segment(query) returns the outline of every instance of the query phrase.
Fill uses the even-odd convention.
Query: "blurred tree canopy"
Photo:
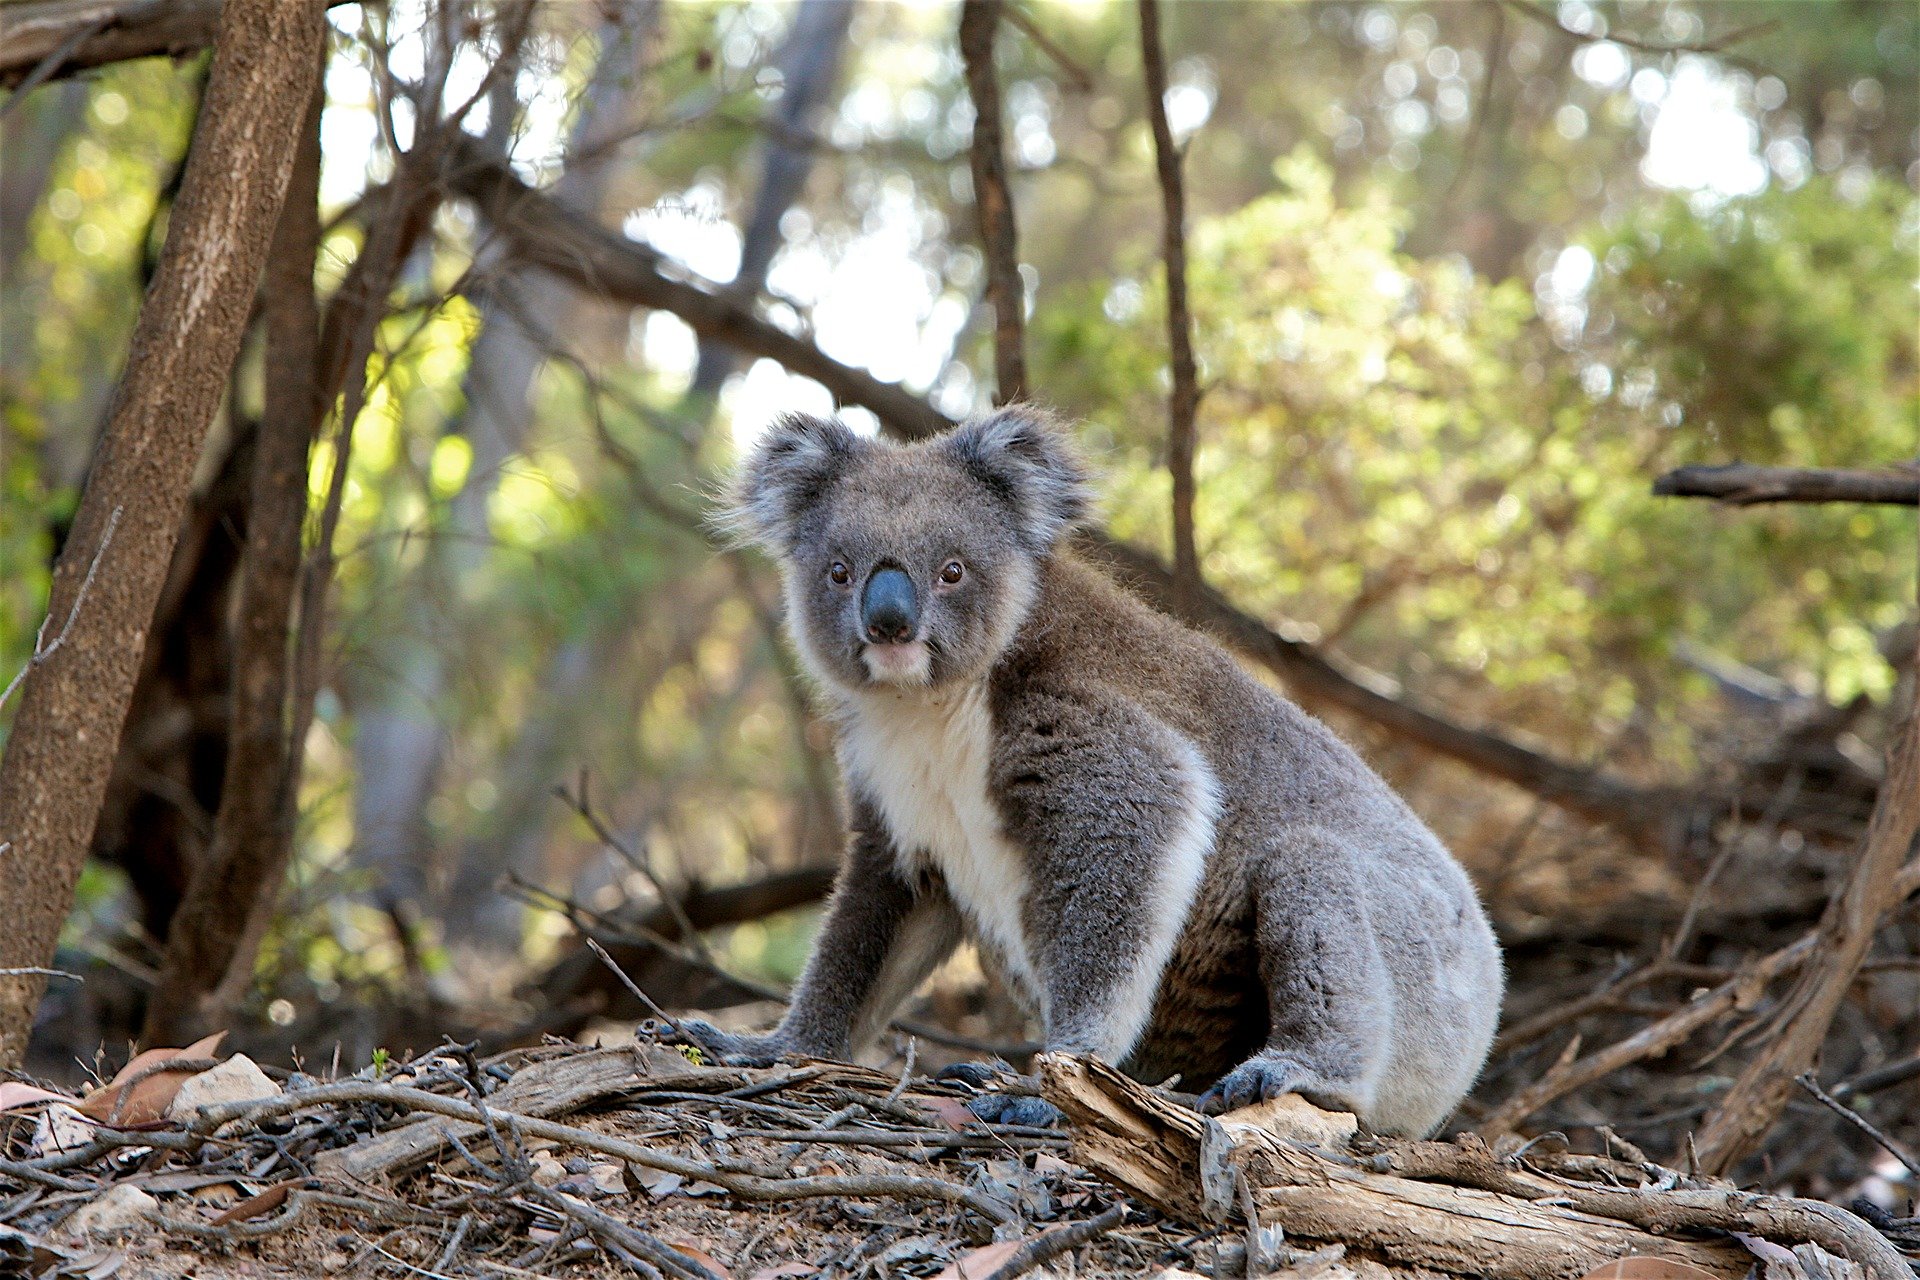
[[[1652,476],[1688,461],[1878,466],[1914,457],[1919,436],[1920,11],[1900,0],[1761,5],[1693,0],[1239,3],[1170,6],[1168,116],[1186,152],[1201,387],[1198,528],[1207,579],[1243,608],[1466,723],[1504,725],[1558,754],[1650,781],[1699,773],[1735,749],[1753,705],[1884,703],[1899,676],[1884,638],[1912,617],[1916,566],[1912,510],[1778,507],[1728,514],[1650,497]],[[836,803],[826,739],[777,640],[777,594],[764,565],[717,551],[702,522],[713,479],[776,410],[830,408],[827,392],[766,360],[740,361],[715,395],[695,382],[702,346],[681,319],[574,294],[524,324],[537,349],[519,439],[490,444],[472,423],[493,372],[475,361],[481,334],[514,306],[487,224],[459,202],[442,205],[389,300],[345,482],[335,597],[305,775],[291,907],[262,958],[265,993],[304,1006],[416,966],[475,987],[514,969],[446,970],[446,946],[545,950],[561,921],[500,904],[494,881],[507,872],[599,910],[653,891],[551,795],[587,777],[615,832],[673,881],[724,882],[832,858]],[[597,163],[592,215],[719,290],[757,258],[766,316],[954,416],[986,406],[991,356],[966,152],[971,116],[948,5],[852,5],[804,111],[781,113],[810,56],[794,46],[794,3],[668,3],[632,47],[615,41],[605,5],[541,4],[513,74],[486,91],[464,126],[503,146],[536,185]],[[26,662],[45,604],[49,567],[105,413],[193,116],[204,59],[129,63],[31,91],[8,116],[0,186],[32,216],[0,297],[0,674]],[[1072,415],[1103,471],[1112,531],[1158,551],[1167,541],[1164,320],[1157,205],[1132,6],[1065,0],[1027,6],[999,44],[1038,397]],[[366,212],[416,125],[382,76],[418,74],[433,45],[428,7],[399,0],[330,10],[319,285],[334,289],[365,244]],[[1479,871],[1524,860],[1526,800],[1346,722]],[[419,722],[420,791],[376,804],[365,726],[395,709]],[[365,853],[371,823],[396,823],[423,930],[416,955],[375,904],[396,868]],[[263,405],[259,343],[245,352],[202,488]],[[739,928],[733,960],[779,977],[799,962],[798,924]],[[453,53],[452,97],[480,89],[486,61],[483,37]],[[104,929],[138,915],[101,876],[84,904]],[[190,821],[207,818],[190,785],[133,776]],[[611,127],[580,129],[597,76],[615,99]],[[799,156],[805,185],[769,204],[774,162]],[[314,506],[324,503],[334,446],[323,438],[311,459]],[[1664,873],[1618,852],[1607,876],[1637,884]]]

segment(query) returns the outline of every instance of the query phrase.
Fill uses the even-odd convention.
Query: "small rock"
[[[147,1225],[146,1215],[158,1209],[158,1202],[150,1195],[127,1182],[114,1186],[103,1195],[84,1205],[61,1224],[60,1234],[73,1237],[100,1236]]]
[[[555,1187],[569,1176],[564,1164],[546,1153],[536,1153],[532,1160],[532,1178],[535,1183],[544,1187]]]
[[[180,1123],[191,1122],[198,1108],[218,1104],[254,1101],[279,1095],[280,1090],[277,1084],[263,1073],[254,1062],[243,1054],[237,1053],[217,1066],[193,1076],[182,1085],[167,1110],[167,1119]]]

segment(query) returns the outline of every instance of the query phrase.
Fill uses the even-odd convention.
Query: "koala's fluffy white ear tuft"
[[[1090,488],[1086,470],[1063,426],[1048,412],[1028,404],[1009,405],[989,415],[958,427],[946,437],[946,445],[971,473],[1012,506],[1021,537],[1035,553],[1043,553],[1087,516],[1090,506]]]
[[[868,446],[841,421],[796,413],[783,415],[770,426],[738,469],[726,495],[718,523],[741,542],[758,544],[773,552],[785,552],[792,546],[797,524],[810,506],[819,500],[843,468]]]

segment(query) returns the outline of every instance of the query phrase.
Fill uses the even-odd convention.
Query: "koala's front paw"
[[[967,1109],[984,1122],[992,1124],[1038,1127],[1058,1126],[1065,1119],[1058,1108],[1038,1097],[995,1092],[983,1094],[966,1102]]]
[[[1313,1077],[1301,1064],[1284,1054],[1263,1054],[1250,1059],[1223,1077],[1199,1099],[1198,1108],[1206,1114],[1221,1114],[1297,1091]]]
[[[679,1035],[668,1037],[673,1041],[690,1045],[699,1050],[704,1060],[718,1065],[756,1067],[770,1067],[787,1052],[787,1046],[777,1034],[746,1036],[724,1032],[704,1021],[684,1018],[675,1020]]]
[[[1010,1065],[1002,1061],[996,1060],[989,1062],[956,1062],[941,1069],[934,1078],[938,1082],[958,1082],[976,1089],[986,1089],[993,1081],[1016,1074]]]

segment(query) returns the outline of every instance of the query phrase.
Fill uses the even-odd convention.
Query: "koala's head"
[[[1087,510],[1087,482],[1083,468],[1061,430],[1041,411],[1016,405],[914,445],[898,445],[859,437],[839,421],[792,414],[773,425],[734,478],[728,520],[742,535],[779,558],[785,583],[789,628],[804,661],[819,679],[848,690],[880,686],[941,686],[983,675],[1010,642],[1033,602],[1039,564]]]

